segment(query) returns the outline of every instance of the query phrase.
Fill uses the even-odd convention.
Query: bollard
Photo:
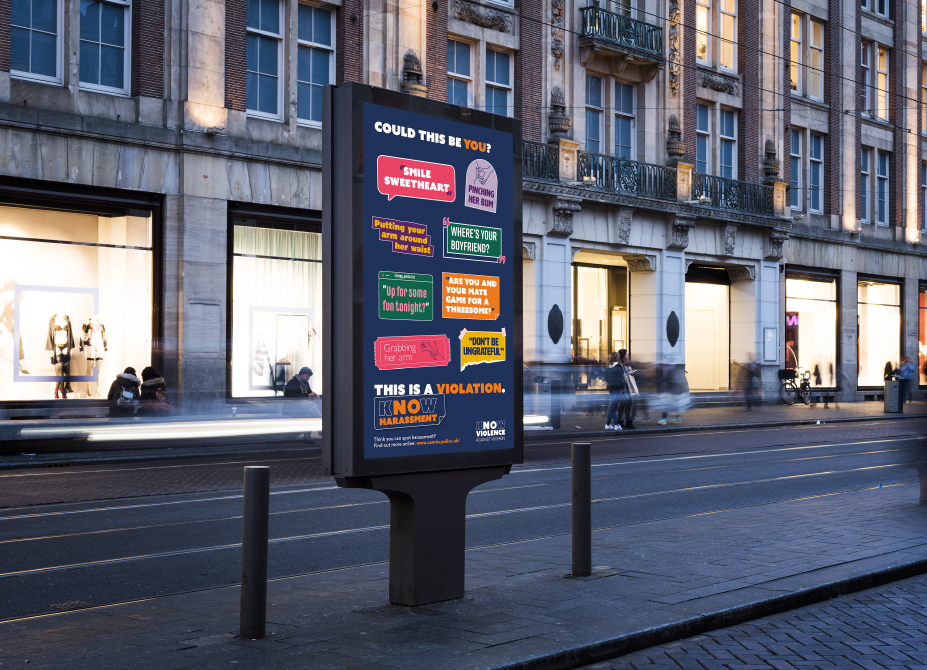
[[[244,470],[244,487],[240,618],[240,637],[248,639],[258,639],[265,637],[266,629],[267,560],[268,554],[269,493],[269,466],[246,466]]]
[[[592,575],[591,534],[591,443],[572,443],[572,576],[577,577],[588,576]]]

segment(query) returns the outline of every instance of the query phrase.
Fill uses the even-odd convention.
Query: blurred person
[[[302,367],[294,377],[288,381],[284,389],[284,397],[311,398],[315,398],[320,397],[312,391],[310,384],[310,378],[313,374],[312,370],[307,367]]]
[[[685,363],[678,363],[675,356],[670,356],[662,367],[662,378],[663,394],[661,399],[662,411],[662,416],[658,423],[666,426],[668,416],[672,415],[670,421],[674,423],[680,423],[682,414],[691,406],[688,383],[685,374]]]
[[[139,387],[142,381],[136,376],[136,370],[132,367],[126,367],[123,373],[118,373],[108,392],[109,412],[111,417],[128,417],[133,416],[138,412],[140,393]]]
[[[153,367],[147,366],[141,373],[142,382],[140,387],[139,410],[139,415],[156,416],[171,416],[171,405],[168,398],[165,380]]]
[[[901,381],[901,404],[904,405],[912,397],[914,378],[916,374],[916,369],[914,364],[909,357],[905,356],[903,359],[898,371],[898,376]]]
[[[889,381],[894,375],[895,371],[892,365],[891,361],[887,361],[884,368],[883,375],[883,381]]]
[[[607,412],[605,430],[623,430],[618,420],[618,408],[622,399],[622,395],[627,389],[627,383],[623,368],[620,363],[619,352],[611,352],[603,374],[609,396],[609,406]]]
[[[835,375],[835,384],[837,391],[834,396],[834,409],[840,409],[839,402],[839,398],[840,394],[848,391],[848,377],[844,370],[844,366],[838,363],[836,366]]]
[[[635,429],[631,415],[633,403],[631,392],[632,385],[636,388],[633,375],[635,371],[631,366],[626,348],[618,350],[619,364],[624,372],[625,382],[625,390],[621,392],[621,401],[618,407],[618,415],[619,425],[626,429]]]
[[[747,363],[743,366],[744,370],[744,374],[742,378],[742,388],[746,409],[746,411],[752,411],[758,385],[758,381],[754,355],[752,352],[747,355]]]

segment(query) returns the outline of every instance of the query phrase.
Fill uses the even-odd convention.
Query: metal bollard
[[[590,576],[592,572],[591,537],[591,443],[572,443],[572,576]]]
[[[242,541],[241,595],[240,612],[240,637],[250,639],[264,638],[266,631],[266,611],[269,509],[269,466],[245,466],[244,472],[243,532]]]

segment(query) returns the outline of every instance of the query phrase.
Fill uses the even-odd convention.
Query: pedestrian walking
[[[622,393],[627,391],[627,382],[618,352],[612,352],[603,374],[609,396],[609,405],[607,413],[605,430],[623,430],[618,420],[618,410],[622,397]]]
[[[625,390],[621,392],[621,401],[618,408],[618,414],[619,424],[625,429],[635,429],[631,415],[633,402],[631,392],[632,387],[636,392],[636,385],[633,375],[635,371],[630,365],[627,349],[619,349],[618,354],[620,365],[623,370],[625,379]]]
[[[916,369],[914,364],[909,357],[904,357],[898,371],[898,377],[900,378],[901,392],[901,404],[904,405],[911,398],[912,390]]]

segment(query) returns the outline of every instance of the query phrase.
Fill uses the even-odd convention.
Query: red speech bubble
[[[450,344],[447,335],[437,335],[380,337],[375,342],[375,365],[382,370],[445,366],[450,363]]]
[[[390,201],[397,196],[445,202],[453,202],[456,197],[454,166],[382,155],[377,158],[377,175],[378,189],[381,194],[387,195]]]

